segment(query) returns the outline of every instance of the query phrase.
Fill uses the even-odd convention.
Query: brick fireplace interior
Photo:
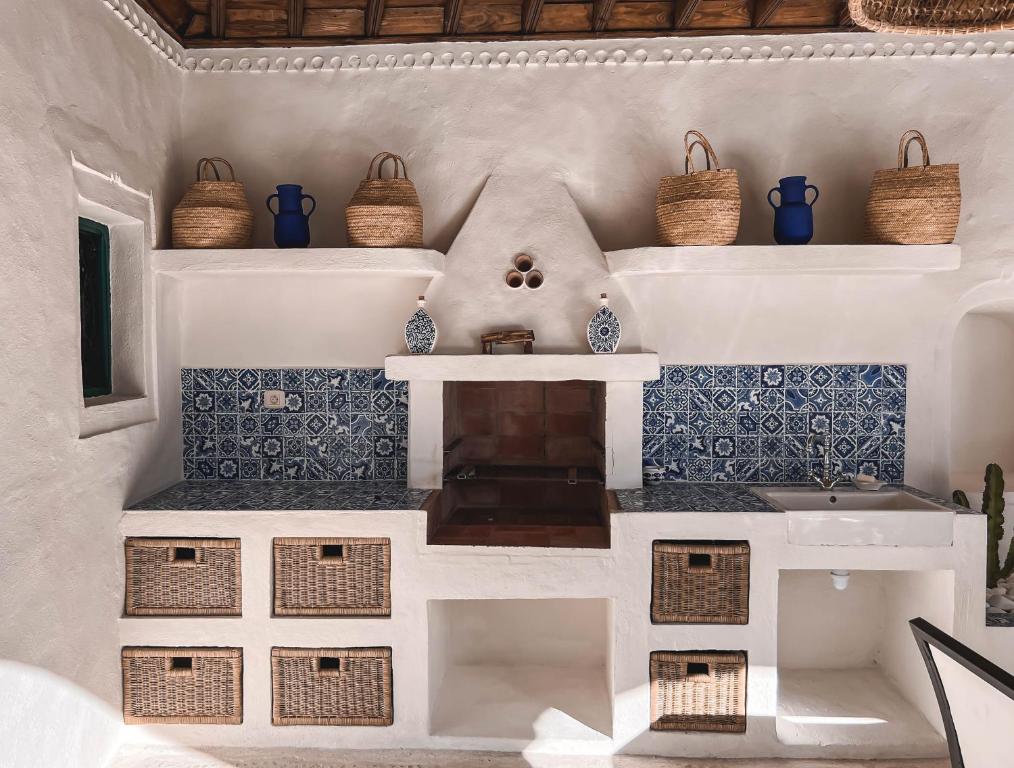
[[[429,507],[428,540],[431,544],[605,548],[609,546],[608,506],[604,482],[604,384],[584,380],[553,382],[447,382],[444,386],[444,485]]]

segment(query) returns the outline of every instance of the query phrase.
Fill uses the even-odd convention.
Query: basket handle
[[[344,564],[347,554],[347,549],[345,544],[321,544],[316,547],[315,557],[318,563],[322,565],[335,565]]]
[[[406,180],[408,177],[404,161],[400,156],[390,152],[380,152],[371,161],[367,172],[366,180],[374,180],[374,167],[376,164],[376,179],[382,179],[382,169],[385,163],[389,160],[393,160],[394,164],[394,174],[393,178],[399,178],[399,172],[398,163],[401,163],[401,172]],[[376,162],[380,160],[379,164]]]
[[[911,145],[914,142],[918,143],[922,151],[922,167],[926,167],[930,165],[930,159],[927,144],[925,138],[921,132],[914,129],[910,129],[903,134],[899,142],[898,159],[898,170],[909,167],[908,152]]]
[[[181,545],[169,547],[169,563],[174,566],[179,567],[195,567],[201,564],[202,560],[202,553],[198,547]]]
[[[719,162],[717,156],[709,142],[703,134],[696,130],[688,130],[684,137],[685,151],[685,173],[697,173],[692,157],[692,151],[694,147],[699,145],[705,150],[707,162],[707,170],[720,170]],[[692,135],[695,141],[690,141]]]
[[[689,553],[687,560],[688,570],[692,572],[712,572],[715,568],[715,559],[713,555],[709,553],[698,553]]]
[[[369,165],[366,177],[366,180],[373,180],[374,167],[378,160],[382,158],[386,160],[391,154],[390,152],[381,152],[374,156]]]
[[[169,677],[186,677],[193,676],[196,658],[187,656],[171,656],[166,658],[166,672]]]
[[[330,677],[339,677],[345,674],[350,670],[347,657],[321,656],[316,658],[314,665],[319,676]]]
[[[705,662],[688,662],[686,666],[686,679],[691,682],[700,682],[711,681],[713,678],[712,665]]]
[[[197,170],[197,180],[200,181],[210,180],[206,178],[208,169],[214,172],[216,181],[222,181],[217,165],[218,162],[222,163],[228,168],[231,181],[236,181],[235,176],[234,169],[228,161],[220,157],[214,157],[212,158],[201,158],[198,163]]]
[[[402,157],[392,153],[388,153],[386,157],[377,165],[377,180],[382,179],[382,169],[388,160],[393,160],[394,172],[393,178],[396,179],[400,178],[399,173],[399,162],[401,169],[401,177],[408,179],[406,166]]]

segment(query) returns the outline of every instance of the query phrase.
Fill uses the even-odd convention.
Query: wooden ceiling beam
[[[838,19],[838,25],[845,27],[856,27],[855,22],[851,16],[848,0],[843,0]]]
[[[209,16],[210,32],[213,37],[221,39],[225,37],[226,18],[225,7],[226,0],[210,0],[209,7]]]
[[[305,6],[305,0],[288,0],[287,16],[288,24],[288,33],[290,37],[295,38],[303,37],[303,25]]]
[[[700,0],[674,0],[673,7],[673,29],[685,29],[691,27],[691,23],[698,7]]]
[[[173,0],[161,0],[158,6],[148,0],[136,0],[141,8],[168,34],[178,42],[184,43],[183,37],[194,15],[192,9],[182,0],[178,3]],[[183,6],[184,11],[182,15],[174,12],[178,5]]]
[[[444,34],[452,37],[458,34],[462,4],[464,0],[447,0],[444,9]]]
[[[379,35],[382,20],[384,13],[384,0],[368,0],[366,9],[364,33],[367,37],[374,38]]]
[[[270,37],[251,37],[230,38],[226,40],[210,38],[196,38],[187,40],[188,47],[199,49],[279,47],[293,47],[362,45],[364,37],[360,36],[306,37],[300,38]],[[769,27],[761,29],[750,27],[725,28],[720,31],[724,35],[777,35],[782,34],[799,35],[826,33],[856,32],[858,28],[809,26],[805,27]],[[601,39],[643,37],[648,38],[672,36],[672,29],[660,29],[628,30],[607,30],[597,33],[583,33],[583,39]],[[375,37],[371,42],[380,43],[461,42],[461,37],[427,34],[423,35],[387,35]],[[496,42],[526,40],[533,38],[517,33],[468,33],[468,40],[476,42]],[[572,32],[539,33],[537,40],[574,40],[576,34]],[[680,37],[703,37],[716,35],[715,29],[687,29],[680,32]]]
[[[535,33],[544,5],[544,0],[523,0],[521,24],[521,34],[528,35]]]
[[[752,25],[756,28],[760,28],[768,26],[772,20],[775,14],[783,4],[785,0],[755,0],[753,8]]]
[[[592,31],[597,34],[604,31],[614,8],[616,0],[594,0],[593,4],[592,27]]]

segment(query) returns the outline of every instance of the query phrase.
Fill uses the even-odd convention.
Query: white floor
[[[543,756],[528,758],[515,754],[436,751],[386,751],[334,752],[322,750],[272,750],[212,749],[205,753],[180,749],[129,748],[122,751],[108,768],[948,768],[947,760],[848,761],[798,760],[687,760],[679,758],[656,758],[627,756],[605,757],[575,757]]]
[[[862,745],[876,748],[880,754],[891,754],[892,748],[897,748],[898,754],[934,756],[946,754],[944,740],[929,723],[891,684],[881,671],[875,668],[862,669],[805,670],[779,670],[778,693],[777,736],[782,743],[792,745]]]
[[[510,665],[469,665],[448,667],[439,692],[432,722],[432,734],[443,736],[484,737],[530,741],[537,738],[588,741],[607,741],[611,731],[611,701],[606,685],[605,667],[582,668]]]

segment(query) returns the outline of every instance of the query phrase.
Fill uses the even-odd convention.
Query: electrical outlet
[[[263,407],[266,409],[282,409],[285,405],[285,396],[283,390],[265,390],[263,394]]]

